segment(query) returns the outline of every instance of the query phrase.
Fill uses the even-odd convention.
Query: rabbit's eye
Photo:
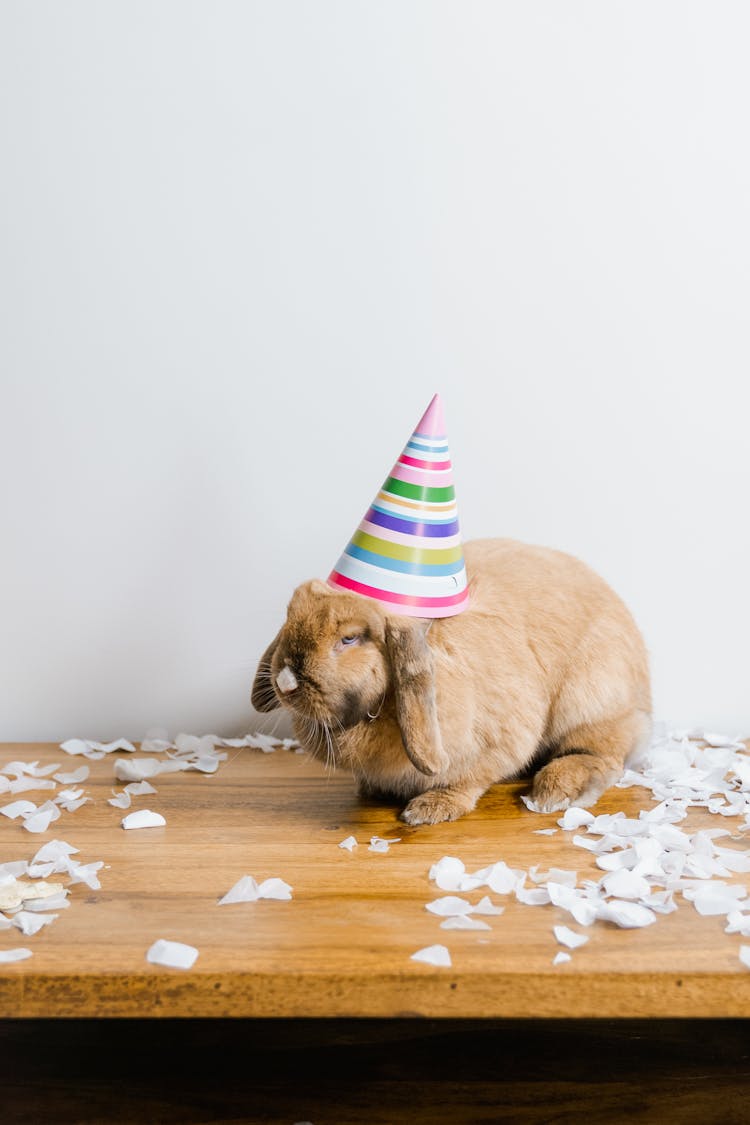
[[[360,639],[360,635],[352,635],[342,636],[341,641],[342,645],[346,646],[350,646],[358,643]]]

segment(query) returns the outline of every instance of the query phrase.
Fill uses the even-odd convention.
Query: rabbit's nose
[[[276,685],[283,694],[287,694],[297,689],[298,682],[293,672],[288,666],[284,666],[278,674],[276,678]]]

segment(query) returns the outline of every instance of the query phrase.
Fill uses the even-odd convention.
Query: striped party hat
[[[435,394],[407,444],[328,579],[330,585],[372,598],[382,603],[391,613],[422,618],[436,618],[457,615],[467,607],[469,599],[448,443],[441,399]]]

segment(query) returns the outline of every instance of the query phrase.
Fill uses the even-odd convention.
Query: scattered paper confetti
[[[14,819],[27,816],[36,812],[37,806],[32,802],[28,800],[18,800],[0,808],[0,813],[10,819]]]
[[[411,955],[412,960],[439,967],[451,967],[452,963],[449,951],[444,945],[438,944],[423,948]]]
[[[359,845],[358,844],[356,839],[352,834],[340,842],[338,845],[339,848],[347,850],[350,852]]]
[[[259,898],[283,901],[291,900],[292,896],[292,887],[281,879],[276,877],[266,879],[259,885],[258,892]]]
[[[130,794],[131,797],[144,795],[157,794],[157,789],[145,779],[135,782],[131,782],[125,785],[124,791]]]
[[[486,922],[467,914],[448,916],[440,924],[440,928],[448,930],[490,930],[491,928]]]
[[[125,810],[129,808],[132,802],[131,794],[124,790],[112,798],[108,798],[108,803],[112,806],[122,810]]]
[[[54,778],[63,785],[72,785],[77,784],[88,779],[90,772],[90,767],[83,765],[77,769],[69,772],[59,772],[54,774]]]
[[[440,889],[448,891],[462,890],[461,884],[465,874],[465,865],[461,860],[454,857],[445,856],[432,866],[429,873],[430,879],[434,881]]]
[[[30,883],[12,878],[0,886],[0,910],[13,910],[23,904],[24,908],[31,909],[32,900],[48,900],[64,890],[61,884],[48,884],[44,882]]]
[[[591,824],[595,819],[593,814],[586,809],[575,806],[571,806],[565,810],[563,817],[557,821],[558,825],[565,831],[573,830],[585,825]]]
[[[63,841],[55,839],[44,844],[37,852],[31,862],[35,864],[50,861],[55,861],[64,856],[68,856],[79,853],[79,849]]]
[[[739,956],[740,960],[746,968],[750,968],[750,946],[746,945],[740,945]]]
[[[656,914],[647,907],[631,901],[619,900],[611,900],[600,905],[597,911],[597,918],[612,922],[622,928],[639,928],[656,922],[657,918]]]
[[[32,956],[32,951],[26,948],[20,947],[0,951],[0,963],[9,963],[22,960]]]
[[[488,895],[480,899],[479,903],[473,906],[471,910],[472,915],[501,915],[504,911],[505,907],[493,904]]]
[[[34,813],[23,820],[23,827],[28,831],[34,833],[40,833],[47,830],[51,822],[58,819],[60,815],[60,810],[52,802],[47,802]]]
[[[144,828],[161,827],[166,825],[166,820],[161,814],[145,809],[130,813],[121,821],[123,829],[137,829]]]
[[[180,969],[190,969],[195,962],[199,954],[196,948],[187,944],[161,939],[157,939],[149,949],[146,955],[148,961],[153,964]]]
[[[401,838],[383,838],[376,836],[372,836],[370,842],[368,851],[381,854],[387,853],[390,849],[390,845],[394,843],[401,842]]]
[[[472,913],[472,905],[468,900],[455,896],[444,896],[426,904],[426,909],[430,912],[442,917],[453,916]]]
[[[51,924],[59,915],[55,913],[39,913],[20,910],[12,917],[12,925],[19,929],[24,936],[32,936],[45,926]]]
[[[103,861],[96,861],[86,865],[82,865],[77,863],[72,863],[69,868],[71,876],[71,885],[81,882],[85,883],[91,889],[96,890],[100,889],[101,885],[96,873],[103,867]]]
[[[137,782],[164,773],[186,771],[189,767],[189,762],[185,760],[165,759],[150,758],[119,759],[115,761],[114,773],[117,780],[131,782]]]
[[[589,936],[575,932],[563,925],[554,925],[553,930],[556,940],[560,943],[571,949],[575,949],[589,941]]]
[[[275,877],[269,878],[258,884],[252,876],[244,875],[219,901],[218,905],[225,905],[244,902],[252,902],[262,899],[269,899],[281,901],[291,901],[293,888],[280,878]]]
[[[566,963],[571,961],[572,959],[570,954],[563,951],[559,951],[552,960],[552,964],[556,966],[562,964]]]
[[[224,905],[245,902],[249,902],[256,901],[259,896],[259,889],[255,879],[247,875],[243,875],[238,882],[219,900],[218,905]]]
[[[24,909],[27,911],[38,912],[58,911],[70,907],[69,891],[65,888],[47,898],[24,901]]]

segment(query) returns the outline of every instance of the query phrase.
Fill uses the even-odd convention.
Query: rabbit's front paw
[[[409,825],[435,824],[457,819],[474,808],[482,790],[474,788],[467,789],[451,788],[433,789],[420,794],[412,799],[401,814],[401,819]]]

